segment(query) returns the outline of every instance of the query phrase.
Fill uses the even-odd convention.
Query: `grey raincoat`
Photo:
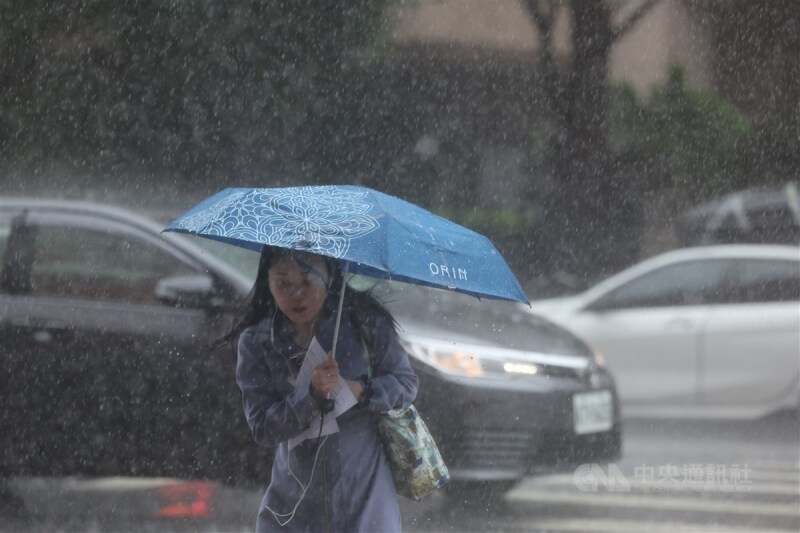
[[[337,418],[340,431],[322,438],[304,440],[289,452],[287,440],[310,426],[312,419],[318,414],[318,405],[306,386],[295,390],[293,377],[300,364],[289,357],[303,351],[290,340],[285,319],[279,312],[275,319],[268,318],[242,331],[238,345],[237,382],[242,392],[245,414],[255,440],[262,446],[277,447],[271,480],[257,517],[257,531],[387,532],[401,530],[400,512],[390,470],[382,449],[377,430],[377,413],[407,406],[416,398],[418,380],[389,320],[379,316],[371,317],[366,323],[373,335],[372,393],[367,405],[352,408]],[[346,310],[342,318],[336,355],[341,377],[353,380],[368,374],[368,359],[361,336]],[[333,315],[319,329],[318,338],[324,349],[330,349],[334,319]]]

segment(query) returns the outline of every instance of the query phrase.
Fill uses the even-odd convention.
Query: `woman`
[[[315,367],[309,387],[295,387],[294,381],[310,342],[315,336],[327,351],[331,347],[339,294],[344,281],[335,261],[316,255],[265,246],[246,313],[232,334],[239,334],[236,379],[242,393],[245,414],[255,440],[263,446],[277,447],[271,480],[258,514],[257,531],[400,531],[401,523],[397,498],[377,430],[378,413],[407,406],[416,396],[418,381],[399,342],[392,317],[370,295],[347,289],[335,357]],[[289,450],[288,439],[306,430],[325,409],[325,399],[342,377],[359,404],[336,418],[340,432],[304,441]]]

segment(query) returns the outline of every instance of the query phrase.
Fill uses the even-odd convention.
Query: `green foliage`
[[[738,186],[739,156],[753,134],[754,129],[749,120],[732,105],[711,91],[687,87],[683,70],[678,67],[672,67],[667,83],[655,89],[648,99],[640,100],[629,86],[612,87],[609,148],[618,156],[628,161],[635,161],[649,176],[648,182],[653,186],[671,187],[676,186],[683,187],[694,193],[710,191],[721,192]]]

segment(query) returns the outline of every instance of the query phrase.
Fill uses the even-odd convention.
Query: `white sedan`
[[[579,295],[536,302],[531,310],[573,331],[603,355],[616,379],[624,416],[752,418],[785,408],[800,410],[800,247],[774,245],[732,245],[689,248],[673,251],[651,258],[617,274]]]

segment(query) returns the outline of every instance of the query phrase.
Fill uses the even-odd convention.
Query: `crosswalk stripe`
[[[800,484],[797,479],[785,482],[761,482],[750,479],[728,484],[683,481],[677,480],[666,483],[660,483],[656,480],[641,480],[633,479],[626,481],[630,489],[622,487],[617,482],[616,489],[599,485],[597,491],[584,491],[588,493],[611,493],[634,492],[667,493],[722,494],[741,493],[800,496]],[[519,487],[523,489],[527,487],[535,490],[538,487],[569,487],[574,488],[576,492],[581,491],[572,476],[560,477],[553,476],[526,482]]]
[[[773,481],[783,481],[792,482],[796,484],[800,484],[800,472],[787,472],[780,470],[765,470],[753,468],[749,468],[747,472],[747,479],[767,479]]]
[[[788,530],[741,528],[719,525],[709,525],[693,523],[659,522],[626,520],[598,519],[535,520],[515,521],[509,524],[509,528],[521,528],[527,531],[547,531],[597,533],[607,532],[624,533],[640,533],[644,531],[655,533],[673,533],[677,532],[706,533],[787,533]]]
[[[800,506],[796,504],[762,503],[738,501],[733,506],[730,501],[700,499],[667,495],[655,496],[633,494],[629,492],[609,494],[596,492],[588,493],[579,493],[545,490],[534,490],[517,488],[508,493],[507,498],[512,501],[591,506],[661,509],[755,515],[800,517]]]
[[[761,480],[768,480],[794,482],[793,483],[800,486],[800,472],[792,472],[764,470],[751,470],[748,474],[747,478],[754,480],[758,479]]]
[[[743,480],[760,480],[783,481],[800,484],[800,472],[791,472],[764,470],[755,470],[753,469],[742,475]],[[544,475],[535,477],[536,480],[547,481],[551,480],[555,483],[571,483],[575,474],[556,474],[554,475]],[[637,479],[637,475],[626,472],[622,473],[629,478]]]
[[[800,473],[800,461],[765,460],[761,459],[749,461],[743,461],[739,464],[745,464],[754,469],[779,470],[787,471],[792,470]]]

